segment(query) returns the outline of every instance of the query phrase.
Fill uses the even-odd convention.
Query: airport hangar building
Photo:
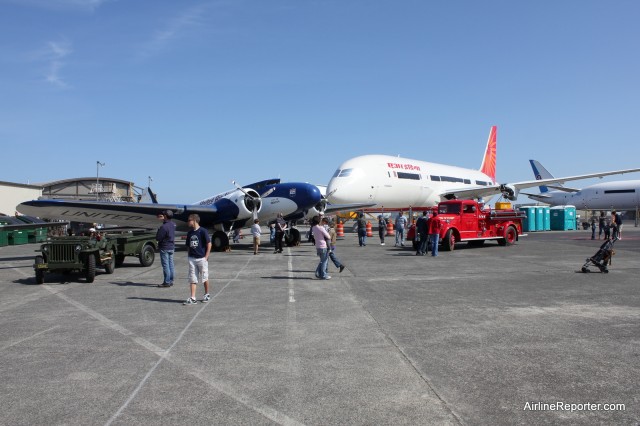
[[[62,180],[39,184],[24,184],[0,181],[0,214],[12,216],[16,213],[16,206],[25,201],[40,199],[89,200],[133,202],[139,201],[143,195],[143,190],[132,182],[125,180],[103,177],[98,180],[94,177],[89,178],[85,177]]]

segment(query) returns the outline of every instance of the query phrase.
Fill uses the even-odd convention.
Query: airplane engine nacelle
[[[308,220],[320,214],[324,214],[325,208],[326,210],[327,201],[325,197],[321,197],[323,198],[313,207],[308,210],[305,215],[304,218]]]
[[[254,190],[250,188],[243,188],[242,190],[238,189],[229,191],[199,202],[200,205],[213,205],[217,208],[219,221],[237,220],[247,219],[260,212],[262,205],[262,200],[259,194]]]
[[[517,199],[519,192],[513,185],[507,184],[503,184],[501,185],[500,186],[500,190],[504,198],[505,198],[511,201],[515,201]]]
[[[249,188],[245,188],[244,193],[238,190],[234,197],[230,197],[230,200],[234,202],[237,206],[239,210],[239,217],[250,217],[255,213],[259,213],[262,207],[262,201],[260,196],[257,191]]]

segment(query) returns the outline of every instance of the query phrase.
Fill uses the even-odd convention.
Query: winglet
[[[483,160],[480,171],[491,178],[494,183],[496,182],[496,165],[497,143],[497,126],[493,125],[491,128]]]

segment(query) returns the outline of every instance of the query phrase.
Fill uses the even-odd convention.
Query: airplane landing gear
[[[285,244],[289,247],[295,246],[299,246],[300,244],[301,239],[299,230],[295,228],[291,228],[286,232],[285,233]]]
[[[215,231],[212,236],[212,249],[218,252],[226,250],[229,246],[229,239],[226,233],[221,231]]]

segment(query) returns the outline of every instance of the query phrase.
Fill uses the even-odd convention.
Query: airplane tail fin
[[[536,160],[529,160],[536,180],[547,179],[552,179],[555,177],[547,170]],[[549,191],[548,187],[544,185],[540,185],[539,189],[541,193],[545,193]],[[558,186],[562,186],[560,183]]]
[[[496,180],[496,165],[497,143],[497,126],[492,126],[490,132],[486,147],[484,156],[480,171],[490,177],[495,184]]]
[[[157,204],[158,203],[156,194],[152,191],[150,187],[148,187],[148,192],[150,197],[153,204]]]

